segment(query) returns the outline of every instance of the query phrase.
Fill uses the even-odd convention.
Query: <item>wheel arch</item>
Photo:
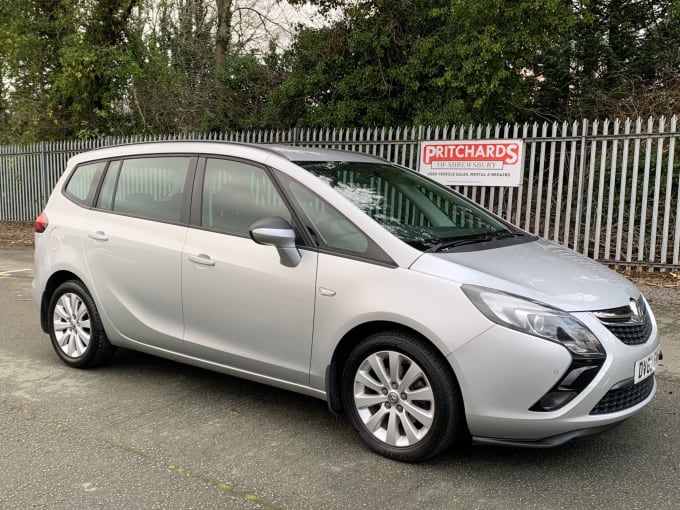
[[[325,388],[329,410],[336,415],[344,410],[341,397],[341,378],[347,358],[354,347],[363,339],[375,333],[389,331],[398,331],[410,334],[420,338],[432,347],[433,351],[442,359],[455,383],[459,385],[458,378],[443,352],[438,348],[436,344],[420,332],[401,323],[383,320],[377,320],[360,324],[348,331],[337,344],[325,373]]]
[[[48,324],[48,312],[50,301],[55,290],[64,282],[72,280],[76,280],[86,287],[82,279],[72,272],[67,270],[59,270],[50,276],[43,291],[40,304],[40,322],[43,332],[49,333]]]

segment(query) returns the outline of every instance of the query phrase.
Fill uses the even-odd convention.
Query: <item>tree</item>
[[[68,0],[19,0],[11,2],[3,2],[0,13],[0,34],[3,76],[3,86],[5,90],[5,104],[11,113],[3,130],[8,140],[30,141],[53,137],[62,130],[66,121],[59,113],[49,109],[49,94],[55,78],[62,70],[60,54],[68,39],[76,30],[73,4]]]
[[[125,92],[132,62],[132,58],[128,46],[128,28],[132,12],[137,0],[101,0],[78,10],[77,15],[83,22],[77,31],[68,37],[59,54],[61,72],[55,74],[49,94],[48,108],[67,120],[66,136],[97,136],[108,134],[112,131],[116,102],[122,98]]]
[[[578,100],[572,105],[571,116],[594,115],[598,116],[637,115],[643,116],[676,113],[680,102],[680,3],[668,0],[643,1],[639,0],[591,0],[574,3],[578,21],[574,36],[575,55],[574,60],[573,87]]]
[[[302,123],[320,125],[419,123],[438,123],[442,124],[524,119],[535,114],[535,90],[546,89],[547,70],[558,76],[568,72],[568,62],[558,67],[560,53],[570,44],[566,34],[570,20],[570,10],[564,0],[538,0],[531,2],[510,3],[499,0],[421,0],[409,1],[331,2],[320,0],[321,8],[341,8],[342,18],[324,29],[302,28],[288,56],[290,74],[283,83],[289,97],[286,104],[294,106]]]
[[[215,41],[215,69],[219,71],[223,69],[225,65],[225,57],[229,50],[230,44],[230,35],[232,15],[232,0],[216,0],[217,8],[217,27]]]
[[[434,82],[441,90],[453,95],[468,118],[461,116],[461,121],[484,122],[511,122],[553,116],[556,109],[568,101],[569,89],[563,78],[569,74],[569,33],[572,25],[571,8],[562,0],[535,0],[531,2],[506,2],[502,0],[452,0],[446,10],[446,31],[436,44],[422,49],[418,58],[425,59],[429,53],[440,63]],[[440,123],[448,119],[431,116],[431,121]]]
[[[673,0],[534,0],[516,3],[499,0],[311,0],[327,18],[324,26],[300,26],[293,36],[280,0],[14,0],[0,3],[0,141],[31,141],[112,134],[180,132],[293,126],[366,126],[422,123],[443,124],[671,114],[680,108],[680,2]],[[290,0],[299,7],[306,0]]]
[[[254,39],[253,32],[257,29],[267,33],[269,28],[260,26],[267,20],[246,20],[243,11],[248,13],[259,12],[252,3],[219,1],[215,4],[208,0],[175,0],[148,4],[144,10],[144,19],[140,20],[135,37],[137,67],[132,76],[128,94],[130,127],[133,131],[153,133],[207,131],[270,126],[269,105],[266,100],[268,93],[279,84],[278,58],[273,47],[267,52],[257,52],[251,45]],[[239,22],[236,28],[229,24]]]
[[[115,100],[121,97],[125,88],[128,62],[126,28],[136,0],[95,1],[82,3],[71,0],[19,0],[4,4],[0,31],[3,42],[3,64],[6,107],[11,111],[11,120],[5,131],[7,138],[24,141],[104,134],[109,131],[112,108]]]
[[[0,128],[4,141],[26,141],[98,136],[109,134],[179,132],[240,127],[248,125],[267,125],[261,112],[266,110],[265,99],[271,88],[278,85],[278,57],[263,42],[286,31],[284,24],[273,20],[268,11],[276,0],[17,0],[0,3],[0,118],[7,118]]]
[[[176,1],[148,2],[135,27],[134,40],[134,55],[135,67],[131,72],[126,100],[127,110],[131,125],[128,129],[133,132],[159,133],[192,131],[205,129],[213,123],[216,88],[213,30],[215,21],[214,12],[206,0],[182,0]]]

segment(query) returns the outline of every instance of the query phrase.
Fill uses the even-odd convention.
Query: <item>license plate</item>
[[[655,351],[649,355],[635,363],[634,382],[636,384],[650,376],[654,373],[659,363],[660,347],[658,347]]]

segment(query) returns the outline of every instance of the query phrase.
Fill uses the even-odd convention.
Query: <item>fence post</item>
[[[419,171],[420,161],[420,152],[419,154],[420,146],[420,142],[425,140],[425,130],[423,125],[418,125],[417,138],[411,153],[412,157],[415,155],[415,161],[411,160],[410,168],[415,171]]]
[[[48,180],[46,177],[47,169],[47,160],[46,162],[47,154],[45,148],[46,142],[40,142],[40,177],[39,177],[41,184],[42,196],[40,202],[40,210],[42,211],[47,201],[50,191]]]

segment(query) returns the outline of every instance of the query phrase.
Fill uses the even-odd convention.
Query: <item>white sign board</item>
[[[506,186],[516,187],[520,185],[522,177],[522,167],[524,146],[522,139],[505,139],[501,140],[483,140],[473,141],[463,140],[441,141],[420,141],[419,160],[419,172],[445,185]]]

